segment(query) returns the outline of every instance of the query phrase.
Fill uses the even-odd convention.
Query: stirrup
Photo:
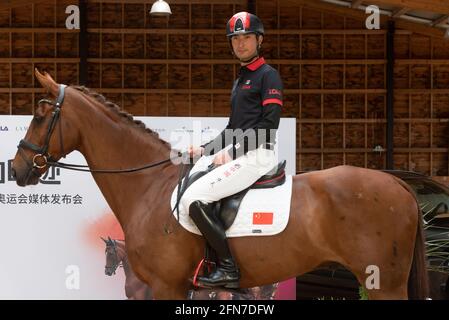
[[[208,287],[223,287],[233,289],[239,288],[240,274],[238,269],[231,271],[227,271],[219,267],[215,271],[208,275],[196,277],[196,283],[203,286]],[[230,276],[233,275],[234,277]]]
[[[214,270],[216,266],[216,263],[211,261],[207,258],[203,258],[199,263],[195,270],[193,277],[191,280],[192,284],[196,287],[200,287],[198,284],[197,279],[199,275],[201,268],[203,269],[204,276],[209,276]]]

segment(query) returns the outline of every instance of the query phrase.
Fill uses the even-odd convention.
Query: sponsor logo
[[[195,131],[192,129],[187,129],[187,127],[185,126],[182,127],[174,130],[174,132],[187,132],[192,133]]]
[[[214,131],[215,130],[212,130],[209,126],[201,129],[201,133],[210,133]]]
[[[276,89],[269,89],[269,92],[267,92],[271,95],[281,95],[280,91]]]
[[[16,126],[15,129],[17,131],[22,131],[20,132],[26,131],[24,132],[28,131],[28,128],[30,127],[26,126]]]
[[[0,126],[0,131],[3,132],[9,131],[9,128],[6,126]]]

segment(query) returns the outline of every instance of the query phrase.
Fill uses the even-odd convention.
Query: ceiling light
[[[150,15],[155,16],[168,16],[172,14],[169,4],[163,0],[158,0],[153,3],[153,4],[150,11]]]

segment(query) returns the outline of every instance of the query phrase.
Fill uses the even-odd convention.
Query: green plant
[[[359,289],[359,294],[360,300],[369,300],[367,290],[362,286],[360,286]]]
[[[426,247],[426,254],[428,262],[428,270],[437,271],[442,272],[449,273],[449,266],[447,262],[449,261],[449,252],[443,250],[449,246],[449,227],[432,227],[438,229],[441,235],[446,234],[448,237],[443,237],[436,239],[426,239],[425,243]],[[420,206],[424,220],[424,226],[423,224],[424,231],[430,227],[430,223],[435,219],[434,215],[434,211],[437,207],[428,207],[431,205],[428,201],[427,203],[422,203]]]

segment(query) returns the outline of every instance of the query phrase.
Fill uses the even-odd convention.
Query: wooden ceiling
[[[449,0],[366,0],[368,1],[360,0],[353,0],[353,3],[363,4],[367,4],[390,5],[399,8],[407,8],[410,10],[415,10],[432,12],[442,14],[449,14]]]
[[[437,7],[439,12],[434,8],[432,12],[444,15],[449,12],[449,0],[429,0],[428,2],[423,0],[352,0],[352,5],[348,1],[348,6],[331,3],[324,0],[319,1],[313,0],[280,0],[283,4],[299,5],[313,9],[336,14],[339,14],[356,19],[366,19],[367,16],[364,10],[356,9],[361,5],[366,6],[372,4],[381,4],[393,6],[397,6],[391,17],[385,15],[381,15],[381,20],[382,28],[385,28],[388,20],[395,19],[397,28],[409,30],[417,33],[440,38],[444,37],[445,33],[445,29],[437,26],[446,22],[447,20],[444,16],[428,24],[416,22],[400,18],[399,17],[410,10],[427,11],[422,8],[427,8],[429,3],[441,3]]]
[[[387,5],[396,7],[396,8],[392,15],[393,18],[397,18],[413,10],[420,11],[430,12],[440,14],[442,14],[442,16],[434,20],[431,24],[431,26],[436,26],[447,23],[449,19],[449,0],[428,0],[424,1],[420,0],[368,0],[370,1],[362,0],[352,0],[351,8],[358,8],[361,4]]]

